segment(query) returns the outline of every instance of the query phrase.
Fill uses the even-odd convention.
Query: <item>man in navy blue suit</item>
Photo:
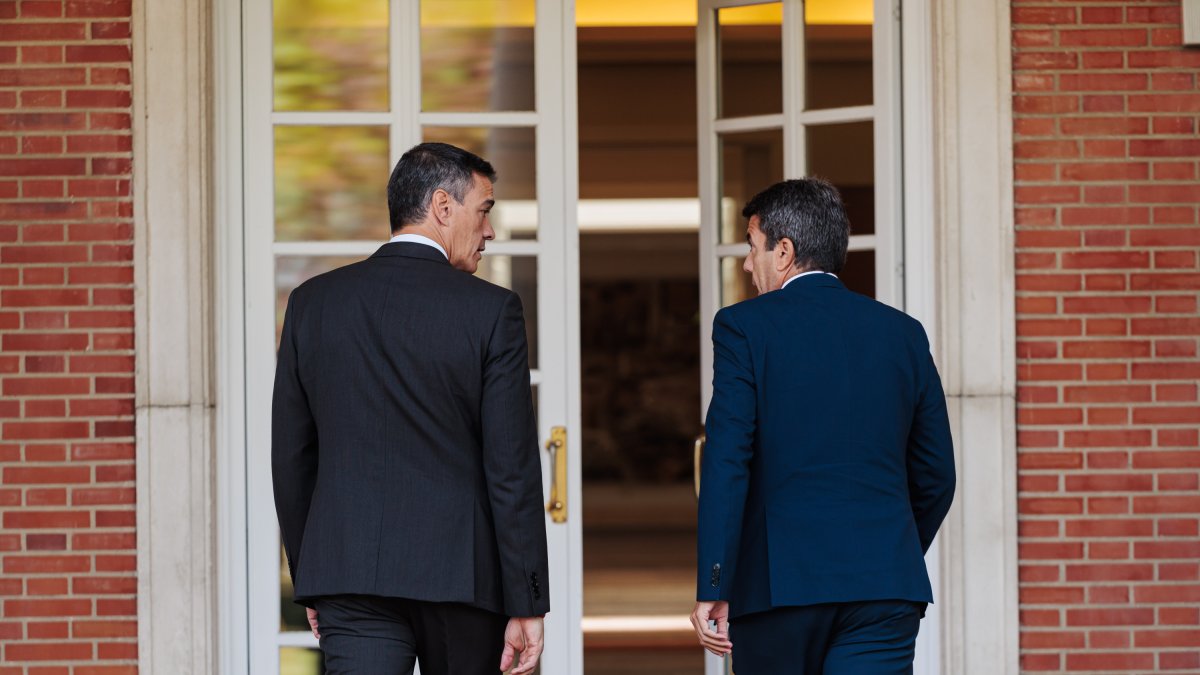
[[[933,595],[923,558],[951,505],[955,483],[953,450],[944,395],[922,325],[902,312],[846,289],[837,276],[846,261],[850,226],[836,188],[816,178],[781,182],[755,196],[744,208],[750,252],[744,264],[760,296],[719,311],[714,320],[714,390],[706,421],[707,445],[702,466],[698,534],[698,602],[691,618],[703,646],[717,655],[732,653],[736,675],[799,673],[811,675],[885,675],[911,673],[918,623]]]

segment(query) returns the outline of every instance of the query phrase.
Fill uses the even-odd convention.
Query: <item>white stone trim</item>
[[[950,407],[957,452],[958,488],[955,503],[940,540],[942,672],[947,674],[1004,675],[1019,673],[1017,561],[1015,388],[1015,313],[1010,9],[1007,4],[980,0],[945,0],[934,4],[931,29],[934,71],[932,85],[934,196],[933,270],[936,286],[931,327]]]
[[[137,534],[139,668],[142,672],[215,673],[216,629],[212,366],[213,352],[210,180],[208,0],[179,0],[167,3],[135,0],[133,7],[133,100],[134,164]]]

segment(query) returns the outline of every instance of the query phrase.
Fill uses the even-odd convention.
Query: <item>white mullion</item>
[[[783,106],[784,178],[801,178],[807,173],[806,144],[805,126],[802,116],[805,106],[805,8],[802,0],[783,0],[782,46]]]
[[[715,255],[717,258],[744,257],[749,253],[749,245],[745,242],[737,242],[739,243],[718,244],[715,249]]]
[[[507,111],[503,112],[423,112],[418,116],[422,126],[471,127],[532,127],[538,124],[540,117],[538,112]]]
[[[389,142],[390,166],[394,165],[405,151],[422,140],[419,119],[421,95],[420,25],[420,9],[419,0],[389,0],[389,87],[390,115]]]
[[[852,252],[877,250],[877,238],[873,233],[868,235],[850,235],[848,251]]]
[[[785,119],[783,114],[769,114],[762,115],[728,118],[712,121],[712,130],[719,134],[737,133],[779,129],[784,127]]]
[[[392,120],[392,114],[385,112],[294,112],[287,111],[271,113],[270,121],[273,126],[382,126],[390,124]]]
[[[286,647],[319,649],[318,639],[314,637],[311,631],[288,631],[279,633],[278,647]]]
[[[716,287],[720,284],[718,260],[720,254],[717,235],[720,225],[720,165],[718,133],[716,127],[719,66],[716,9],[722,6],[731,6],[716,0],[699,0],[697,23],[697,113],[698,167],[700,207],[699,254],[701,331],[701,373],[702,411],[707,410],[712,394],[712,318],[721,307]]]
[[[874,126],[875,231],[879,239],[875,262],[877,299],[900,309],[904,309],[903,234],[904,199],[899,186],[903,171],[901,146],[903,131],[900,107],[901,69],[898,6],[895,0],[875,0],[874,9],[872,65],[873,73]]]
[[[875,105],[870,105],[802,111],[798,117],[799,123],[810,126],[871,121],[875,120]]]
[[[274,354],[275,316],[274,260],[271,254],[274,214],[273,37],[273,18],[270,3],[243,2],[242,50],[245,55],[243,90],[244,115],[243,162],[245,179],[249,188],[245,190],[242,237],[244,244],[244,319],[246,427],[247,591],[249,656],[248,669],[250,673],[279,673],[279,582],[280,558],[279,541],[270,480],[270,456],[262,449],[270,447],[269,403],[275,361],[260,357]]]

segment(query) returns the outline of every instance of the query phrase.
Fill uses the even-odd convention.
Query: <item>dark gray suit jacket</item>
[[[527,342],[521,304],[516,294],[453,268],[435,248],[415,243],[388,243],[369,259],[313,278],[293,291],[288,303],[278,355],[273,404],[272,468],[276,507],[297,600],[307,605],[319,595],[356,594],[469,604],[511,616],[536,616],[548,612],[548,567],[537,438],[529,381]]]

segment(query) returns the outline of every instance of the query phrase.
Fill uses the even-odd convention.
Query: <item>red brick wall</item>
[[[0,673],[131,673],[136,671],[136,620],[132,270],[130,0],[0,0],[0,455],[0,604]]]
[[[1013,7],[1017,291],[1021,647],[1023,671],[1200,672],[1200,511],[1197,384],[1200,362],[1197,358],[1200,225],[1197,215],[1200,100],[1197,84],[1200,50],[1182,48],[1179,2],[1018,2]]]

